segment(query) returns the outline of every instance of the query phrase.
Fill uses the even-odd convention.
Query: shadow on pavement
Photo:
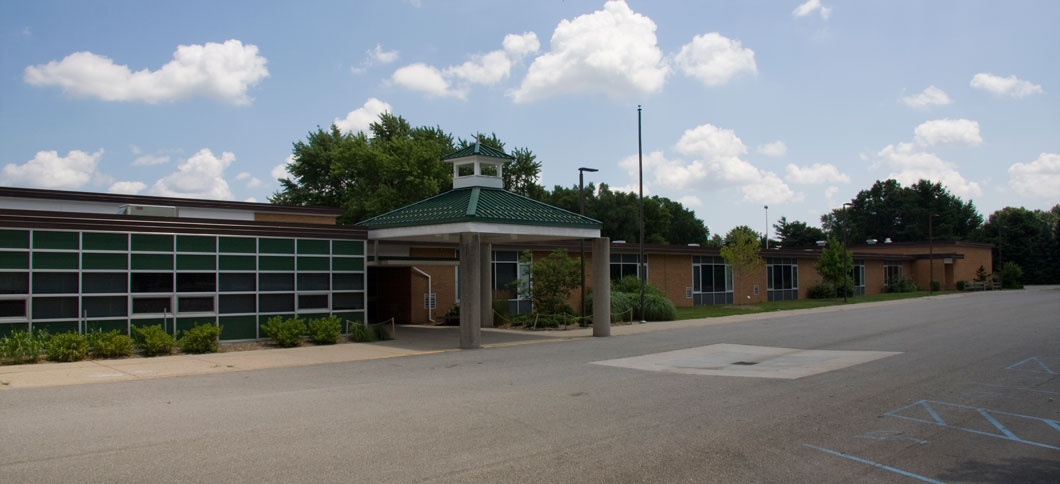
[[[459,327],[432,326],[417,326],[399,325],[396,329],[396,338],[392,340],[374,343],[375,345],[419,351],[428,351],[451,350],[459,349]],[[530,334],[519,334],[495,332],[484,330],[481,334],[481,345],[507,344],[547,340],[555,340],[555,338]]]
[[[972,460],[963,462],[958,468],[946,471],[937,477],[946,482],[982,482],[999,483],[1003,482],[1014,483],[1053,483],[1060,482],[1060,461],[1035,458],[1011,458],[1002,459],[1000,463],[990,463]]]

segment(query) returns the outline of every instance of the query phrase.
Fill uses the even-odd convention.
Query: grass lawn
[[[811,299],[765,302],[761,303],[735,306],[729,305],[682,307],[677,308],[677,320],[708,318],[753,313],[812,308],[844,304],[842,297],[833,299]],[[895,300],[928,296],[930,292],[924,291],[903,293],[886,293],[870,295],[849,297],[847,304]],[[934,294],[949,294],[955,293],[959,291],[938,291]]]

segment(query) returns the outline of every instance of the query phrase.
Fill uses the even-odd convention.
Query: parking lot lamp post
[[[581,282],[580,284],[581,292],[581,296],[580,300],[581,310],[580,315],[584,317],[586,313],[585,294],[585,260],[584,239],[579,240],[580,250]],[[583,167],[579,167],[579,214],[584,216],[584,172],[597,172],[598,170],[594,168]]]

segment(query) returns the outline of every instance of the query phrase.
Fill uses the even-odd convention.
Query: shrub
[[[206,323],[208,324],[195,325],[192,329],[182,331],[181,336],[178,343],[182,352],[187,353],[212,353],[218,351],[218,340],[223,326]]]
[[[355,342],[371,342],[379,340],[378,335],[374,328],[368,327],[359,323],[357,324],[352,324],[349,329],[349,338]]]
[[[645,294],[644,313],[641,319],[647,321],[670,321],[676,319],[677,314],[676,309],[672,302],[662,296]]]
[[[919,291],[919,288],[915,282],[910,278],[903,276],[899,276],[888,285],[885,285],[884,292],[891,293],[898,293]]]
[[[639,295],[641,288],[641,283],[640,279],[633,275],[628,275],[616,281],[612,281],[611,288],[612,293],[616,292],[631,293]],[[665,296],[661,289],[654,285],[649,283],[645,283],[645,294],[650,295]]]
[[[941,290],[941,285],[940,281],[934,280],[933,279],[930,283],[931,287],[931,290],[936,292]]]
[[[960,280],[956,282],[956,289],[959,291],[963,291],[967,289],[968,285],[968,281]]]
[[[392,339],[391,335],[387,329],[385,324],[380,324],[370,328],[374,331],[376,340],[383,341]]]
[[[133,327],[133,330],[139,339],[139,344],[145,356],[151,357],[161,355],[167,355],[171,354],[176,342],[173,336],[169,334],[159,325],[142,327]]]
[[[342,331],[342,320],[337,316],[331,316],[314,319],[308,321],[308,333],[310,338],[314,343],[321,344],[335,344],[341,335]]]
[[[48,335],[47,331],[41,331],[35,334],[29,331],[15,330],[8,335],[0,339],[0,359],[7,360],[14,364],[38,362],[42,357],[45,351]]]
[[[89,346],[87,337],[79,333],[68,332],[54,335],[49,338],[47,345],[47,351],[48,359],[53,361],[68,362],[80,361],[86,357],[88,353]]]
[[[117,330],[106,332],[96,330],[88,334],[88,342],[92,353],[95,357],[106,358],[126,357],[132,354],[134,347],[134,342],[131,337]]]
[[[1002,285],[1003,288],[1010,289],[1022,288],[1021,280],[1023,275],[1023,272],[1020,266],[1014,262],[1008,261],[1003,264],[1000,272]]]
[[[825,299],[834,298],[836,294],[834,286],[826,281],[819,281],[808,289],[808,297],[811,299]]]
[[[270,339],[279,346],[285,348],[297,346],[302,341],[302,337],[306,331],[306,326],[303,320],[297,317],[284,319],[282,316],[274,316],[267,321],[261,328]]]

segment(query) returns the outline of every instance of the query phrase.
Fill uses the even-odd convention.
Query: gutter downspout
[[[414,266],[410,268],[414,271],[427,278],[428,286],[428,295],[432,293],[432,281],[431,276],[417,267]],[[428,320],[432,323],[437,323],[433,318],[433,309],[428,305]]]

